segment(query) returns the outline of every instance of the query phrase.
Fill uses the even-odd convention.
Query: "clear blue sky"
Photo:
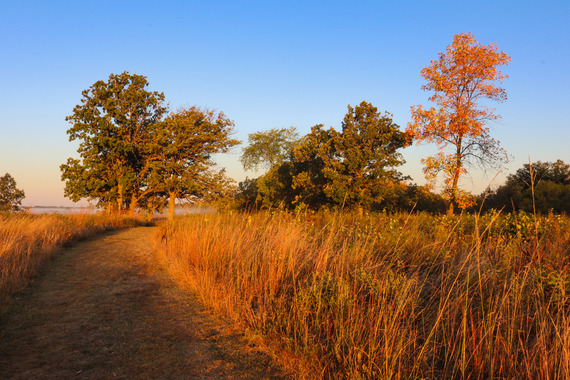
[[[422,91],[420,71],[451,43],[454,33],[472,32],[481,44],[495,43],[512,58],[512,63],[502,70],[511,77],[503,85],[510,99],[494,105],[502,119],[491,126],[492,134],[513,157],[499,178],[513,172],[531,159],[546,161],[561,159],[570,164],[570,1],[552,1],[286,1],[30,1],[0,0],[0,175],[9,172],[26,193],[25,205],[73,205],[64,198],[59,166],[69,157],[76,157],[77,144],[69,142],[66,132],[70,125],[64,120],[81,98],[81,91],[111,74],[126,71],[147,76],[151,89],[163,92],[171,107],[196,105],[219,109],[235,122],[236,138],[246,142],[248,133],[273,128],[295,126],[304,135],[318,122],[338,129],[348,104],[355,105],[365,100],[393,114],[394,120],[403,130],[410,119],[410,105],[427,104],[429,93]],[[419,158],[435,153],[434,146],[413,146],[403,151],[407,162],[400,170],[418,183],[424,182]],[[233,179],[241,180],[256,173],[244,173],[238,160],[241,148],[236,148],[234,154],[218,159]],[[463,183],[463,188],[479,193],[490,183],[496,173],[475,171]]]

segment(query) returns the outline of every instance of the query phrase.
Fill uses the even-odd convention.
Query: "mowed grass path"
[[[284,378],[283,372],[268,357],[228,324],[212,315],[200,305],[195,297],[180,289],[170,281],[155,260],[151,245],[152,227],[141,227],[107,234],[78,243],[59,254],[49,263],[26,291],[19,295],[9,313],[0,316],[0,379],[61,379],[68,378],[91,379],[119,378],[126,379],[271,379]]]

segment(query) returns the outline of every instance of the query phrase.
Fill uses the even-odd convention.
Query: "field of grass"
[[[422,378],[445,379],[522,378],[543,379],[570,378],[570,218],[557,216],[536,218],[529,214],[468,216],[432,216],[424,214],[383,214],[363,215],[330,213],[301,215],[265,212],[257,214],[214,214],[185,217],[162,227],[155,239],[159,257],[178,281],[199,294],[205,303],[240,323],[254,335],[262,336],[282,360],[302,378],[395,379]]]
[[[66,215],[52,214],[40,215],[18,214],[0,214],[0,311],[6,308],[14,293],[24,288],[43,263],[59,248],[66,244],[106,230],[133,226],[141,223],[137,220],[118,216],[96,215]]]

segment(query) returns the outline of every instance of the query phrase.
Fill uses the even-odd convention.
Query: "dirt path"
[[[242,336],[205,310],[194,297],[178,289],[155,263],[150,242],[153,228],[143,227],[109,234],[79,243],[59,254],[16,302],[12,311],[0,319],[0,379],[251,379],[275,379],[284,378],[280,369],[264,354],[248,345]]]

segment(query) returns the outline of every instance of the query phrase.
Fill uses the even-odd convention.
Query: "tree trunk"
[[[448,211],[448,215],[452,215],[454,212],[455,207],[457,204],[457,192],[459,175],[458,168],[456,168],[454,174],[453,173],[453,178],[450,197],[450,202]]]
[[[152,222],[153,216],[156,209],[155,207],[151,207],[149,206],[146,217],[147,222]]]
[[[461,158],[461,149],[462,139],[460,138],[458,143],[456,147],[455,165],[454,166],[452,184],[450,198],[450,203],[448,211],[448,215],[452,215],[457,204],[458,183],[461,172],[462,163]]]
[[[131,200],[129,212],[130,215],[133,216],[135,215],[137,203],[137,198],[135,194],[133,194],[131,198]]]
[[[450,201],[449,207],[447,213],[449,215],[453,215],[454,213],[454,207],[455,201],[456,200],[452,199]]]
[[[123,196],[124,186],[119,184],[118,187],[118,195],[117,202],[118,210],[119,214],[122,214],[123,210],[123,206],[124,202]]]
[[[169,194],[169,204],[168,219],[169,221],[173,221],[174,220],[175,212],[175,202],[177,195],[177,194],[172,192],[170,193]]]

